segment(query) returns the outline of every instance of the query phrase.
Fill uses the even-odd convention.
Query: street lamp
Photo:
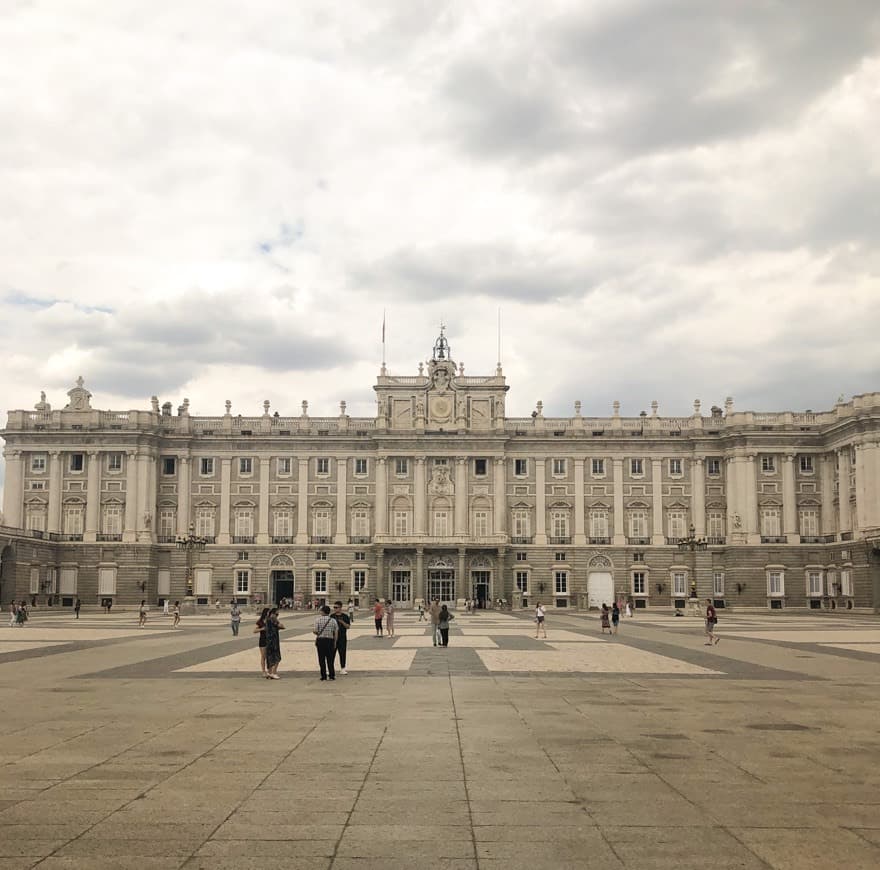
[[[186,596],[191,598],[193,594],[192,571],[192,553],[195,551],[203,551],[208,541],[203,537],[195,535],[194,524],[190,523],[187,536],[178,536],[176,539],[176,545],[179,550],[185,550],[186,554],[186,574],[185,578],[186,588]]]
[[[696,535],[695,526],[691,523],[688,536],[678,540],[678,548],[683,551],[689,551],[694,554],[692,558],[693,570],[693,578],[691,582],[691,598],[697,599],[697,591],[696,551],[707,549],[708,543],[706,539]]]

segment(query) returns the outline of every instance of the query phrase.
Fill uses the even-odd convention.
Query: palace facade
[[[529,418],[505,416],[507,385],[500,365],[490,376],[465,376],[441,333],[429,362],[411,376],[391,376],[383,365],[375,386],[377,409],[373,418],[350,418],[342,402],[338,417],[312,418],[304,401],[299,417],[278,416],[266,401],[260,417],[224,416],[191,417],[187,400],[174,412],[153,397],[151,410],[97,411],[80,377],[61,411],[41,399],[33,411],[11,410],[3,435],[6,470],[0,599],[27,598],[59,604],[178,599],[204,604],[235,597],[253,602],[355,598],[362,605],[379,595],[409,607],[419,598],[504,600],[518,606],[543,602],[582,610],[624,595],[638,607],[681,607],[692,595],[734,608],[877,608],[880,593],[880,393],[861,394],[824,412],[735,413],[731,400],[703,415],[698,401],[688,417],[650,415],[597,417],[583,416],[578,401],[570,418],[545,418],[540,402]]]

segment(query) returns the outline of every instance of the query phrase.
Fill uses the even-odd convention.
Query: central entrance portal
[[[452,569],[440,568],[441,569],[432,568],[428,570],[428,596],[429,600],[439,599],[441,604],[445,603],[454,605],[456,600],[455,587],[455,571]]]
[[[293,571],[287,570],[274,570],[271,572],[272,594],[272,602],[276,604],[283,598],[294,599],[294,575]]]
[[[410,606],[412,601],[411,584],[411,572],[407,570],[392,570],[391,575],[391,597],[395,606],[402,606],[406,607]]]
[[[472,591],[472,595],[477,607],[482,609],[486,607],[490,592],[490,572],[485,570],[472,570],[471,575]]]

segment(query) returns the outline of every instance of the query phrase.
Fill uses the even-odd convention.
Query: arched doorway
[[[596,556],[589,562],[587,584],[587,606],[591,609],[599,609],[603,603],[610,606],[614,598],[614,588],[612,564],[606,556]]]
[[[13,561],[13,549],[11,545],[5,545],[0,550],[0,603],[6,605],[14,598]]]
[[[293,559],[285,554],[279,554],[273,558],[270,564],[268,590],[268,601],[276,604],[283,599],[288,599],[293,601],[296,607],[302,606],[302,596],[296,593],[295,584],[295,568]]]
[[[399,556],[392,559],[390,564],[391,598],[396,607],[412,607],[412,579],[411,562],[407,557]]]
[[[454,563],[450,557],[435,557],[429,561],[427,568],[427,591],[429,602],[437,599],[442,603],[454,605],[456,600],[456,580]]]
[[[470,562],[470,575],[471,585],[470,594],[477,608],[481,609],[486,608],[488,603],[492,601],[492,578],[491,563],[489,559],[483,556],[476,556]]]

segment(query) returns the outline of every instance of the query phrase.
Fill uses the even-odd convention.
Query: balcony
[[[100,533],[96,535],[96,540],[99,542],[122,542],[122,534]]]
[[[249,536],[232,536],[231,540],[232,544],[255,544],[255,537],[251,535]]]
[[[667,545],[677,546],[685,538],[679,537],[672,537],[668,536],[664,539]]]
[[[60,533],[57,539],[64,542],[81,542],[83,539],[83,534]]]
[[[705,538],[708,545],[726,545],[726,538],[723,536],[713,536]]]
[[[160,535],[156,537],[159,544],[174,544],[176,541],[176,537],[172,535]]]
[[[354,544],[370,544],[373,539],[369,536],[351,536],[349,539],[349,543]]]
[[[310,541],[312,544],[327,545],[332,543],[332,536],[311,536]]]
[[[591,537],[588,539],[590,545],[611,545],[611,537]]]
[[[511,536],[510,540],[511,544],[524,545],[529,545],[533,543],[533,536]]]
[[[760,538],[760,542],[763,544],[787,544],[787,536],[766,536],[762,535]]]
[[[271,536],[271,544],[291,544],[294,542],[294,538],[291,536]]]
[[[840,537],[841,542],[853,541],[853,534],[850,530],[849,532],[841,532]]]
[[[804,544],[824,544],[836,542],[837,536],[833,534],[828,535],[808,536],[802,536],[800,540]]]
[[[376,534],[371,542],[380,546],[384,545],[402,547],[410,547],[429,546],[448,549],[457,549],[464,546],[493,547],[508,544],[509,540],[505,534],[493,534],[482,536],[465,535],[435,536],[420,534],[401,535],[389,534]]]
[[[635,546],[648,546],[650,543],[650,537],[629,537],[626,539],[628,545]]]
[[[550,536],[548,539],[549,544],[554,545],[571,545],[571,536]]]

